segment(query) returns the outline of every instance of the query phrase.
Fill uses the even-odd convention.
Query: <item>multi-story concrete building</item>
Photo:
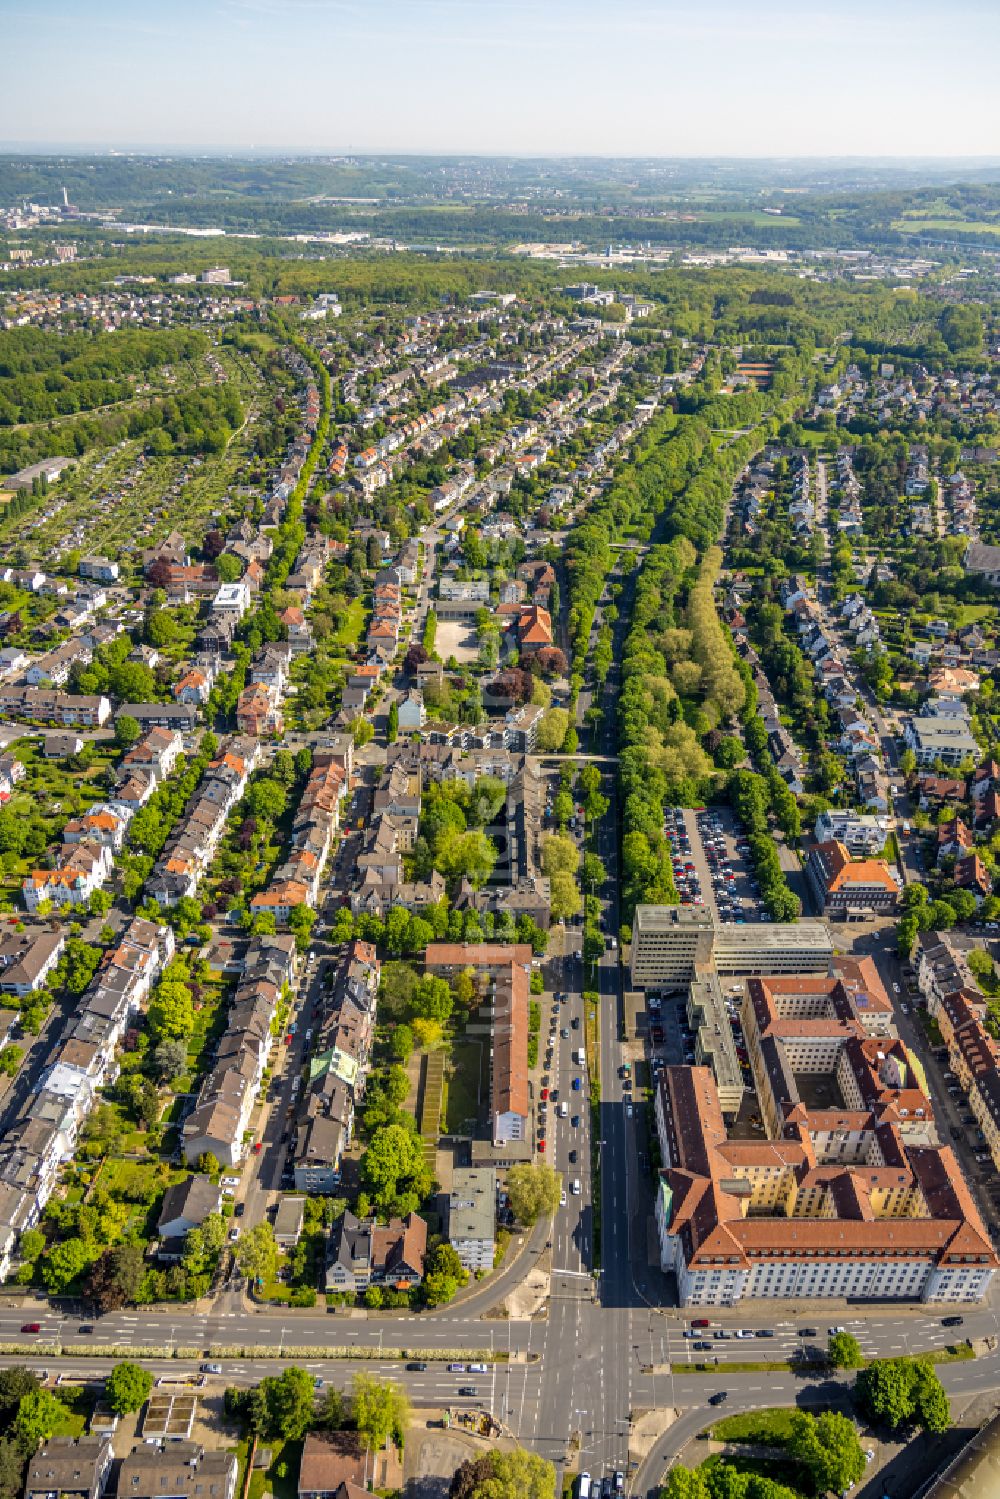
[[[666,990],[685,987],[695,979],[713,972],[724,978],[777,973],[830,973],[833,948],[829,932],[824,922],[804,921],[788,924],[748,923],[744,925],[717,923],[705,908],[641,905],[636,908],[631,949],[631,981],[634,987]]]
[[[888,817],[871,814],[861,814],[851,811],[830,808],[822,812],[817,819],[814,832],[817,843],[838,841],[846,846],[850,853],[874,855],[885,846],[890,831]]]
[[[715,1080],[723,1113],[729,1117],[738,1114],[744,1093],[743,1075],[736,1049],[732,1025],[718,978],[713,974],[694,981],[688,990],[687,1017],[695,1037],[695,1063],[710,1067]]]
[[[472,1275],[481,1270],[488,1271],[494,1267],[497,1174],[492,1168],[456,1168],[453,1173],[451,1190],[447,1198],[447,1228],[448,1240],[464,1267]]]

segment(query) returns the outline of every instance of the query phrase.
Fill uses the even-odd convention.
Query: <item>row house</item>
[[[48,652],[33,659],[24,672],[23,679],[25,684],[36,687],[43,685],[58,687],[65,685],[74,666],[86,667],[93,660],[93,651],[88,643],[79,639],[71,639],[61,643]]]
[[[148,800],[157,786],[170,775],[183,751],[183,736],[175,729],[152,727],[124,755],[119,767],[115,801],[134,812]]]
[[[70,727],[104,727],[111,715],[110,699],[102,695],[71,694],[47,688],[28,686],[1,686],[0,691],[0,714],[11,719]]]
[[[101,887],[110,875],[113,865],[112,849],[93,840],[66,842],[55,854],[55,867],[51,869],[33,869],[22,881],[22,896],[27,909],[34,914],[46,903],[57,909],[86,905],[92,893]]]
[[[41,987],[57,964],[65,946],[65,938],[61,930],[45,927],[20,931],[9,929],[0,937],[0,992],[23,998]]]
[[[341,1161],[352,1136],[355,1106],[363,1096],[373,1046],[381,966],[374,945],[355,939],[348,945],[316,1027],[308,1081],[299,1104],[294,1161],[296,1189],[328,1193],[335,1191],[340,1181]]]
[[[986,1001],[963,990],[945,996],[937,1012],[938,1023],[959,1088],[980,1128],[995,1166],[1000,1167],[1000,1046],[986,1028],[987,1010]]]
[[[334,835],[339,825],[340,808],[348,789],[350,757],[341,749],[316,751],[310,774],[296,810],[287,857],[279,867],[270,886],[253,897],[252,909],[270,911],[279,923],[287,923],[291,910],[303,904],[313,907],[317,904],[321,879]]]
[[[105,953],[97,973],[52,1044],[49,1066],[0,1141],[0,1275],[7,1276],[19,1235],[37,1222],[57,1182],[60,1169],[72,1156],[82,1123],[94,1103],[99,1088],[114,1079],[115,1051],[148,995],[151,983],[174,954],[174,937],[170,929],[135,917],[119,938],[118,947]]]
[[[273,1044],[272,1023],[284,986],[293,980],[295,960],[294,940],[288,936],[262,936],[254,938],[247,951],[243,973],[228,1012],[226,1029],[213,1066],[200,1087],[195,1105],[183,1123],[182,1138],[185,1161],[194,1165],[205,1152],[213,1154],[225,1166],[236,1166],[246,1153],[249,1123]]]
[[[259,745],[255,739],[235,735],[224,741],[216,758],[210,762],[193,793],[183,816],[160,855],[147,886],[148,894],[162,906],[172,906],[183,897],[194,896],[200,878],[210,863],[224,831],[228,815],[244,794],[248,778],[259,758]]]

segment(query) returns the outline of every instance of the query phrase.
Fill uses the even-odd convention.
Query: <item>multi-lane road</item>
[[[959,1398],[1000,1388],[997,1303],[962,1309],[962,1329],[944,1329],[938,1309],[909,1306],[858,1309],[813,1302],[796,1310],[757,1303],[716,1313],[697,1350],[651,1241],[652,1189],[646,1162],[649,1126],[645,1104],[633,1104],[620,1076],[623,999],[619,952],[609,946],[593,970],[584,974],[579,930],[571,927],[547,964],[549,988],[566,1001],[543,1000],[542,1045],[555,1018],[546,1133],[547,1155],[567,1182],[566,1201],[550,1222],[537,1224],[512,1264],[435,1313],[396,1315],[273,1309],[248,1303],[242,1284],[225,1286],[207,1310],[135,1308],[95,1319],[87,1313],[14,1299],[0,1307],[0,1344],[32,1346],[31,1365],[52,1370],[100,1372],[111,1361],[58,1351],[71,1344],[159,1350],[146,1361],[156,1373],[175,1373],[206,1359],[221,1363],[225,1382],[252,1382],[288,1361],[300,1362],[321,1379],[344,1385],[360,1367],[398,1378],[419,1406],[485,1407],[523,1443],[555,1462],[602,1475],[622,1470],[631,1493],[655,1487],[664,1470],[705,1421],[707,1396],[726,1388],[729,1410],[777,1403],[832,1404],[846,1401],[850,1376],[731,1369],[734,1363],[783,1361],[807,1348],[824,1348],[829,1325],[847,1326],[870,1356],[939,1350],[957,1337],[976,1339],[979,1358],[939,1366],[946,1388]],[[281,1180],[290,1092],[321,983],[318,963],[305,986],[292,1053],[263,1129],[264,1148],[242,1190],[247,1204],[243,1222],[259,1222]],[[597,829],[597,849],[609,875],[602,896],[607,932],[619,931],[618,811],[614,775],[603,778],[610,808]],[[600,1104],[592,1118],[586,1073],[573,1060],[584,1041],[583,989],[599,993]],[[630,1467],[630,1423],[635,1412],[676,1409],[678,1418],[641,1463]],[[497,1308],[534,1266],[548,1273],[549,1296],[538,1315],[497,1316]],[[616,745],[613,717],[627,608],[621,608],[595,752],[610,757]],[[598,1164],[599,1225],[595,1220],[590,1167],[591,1149]],[[447,1364],[482,1359],[486,1373],[450,1371]],[[22,1324],[38,1321],[39,1334],[22,1335]],[[436,535],[425,533],[429,562]],[[426,579],[419,603],[427,607]]]

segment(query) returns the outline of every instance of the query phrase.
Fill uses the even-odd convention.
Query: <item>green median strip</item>
[[[0,1344],[0,1354],[29,1354],[41,1357],[104,1358],[137,1358],[188,1361],[245,1358],[317,1359],[359,1361],[419,1361],[433,1363],[451,1362],[496,1364],[509,1362],[510,1355],[506,1350],[419,1348],[364,1346],[233,1344],[212,1344],[205,1347],[181,1346],[170,1348],[155,1345],[74,1343],[46,1343],[43,1339],[30,1342],[8,1342]],[[528,1355],[527,1362],[537,1361],[537,1355]]]
[[[834,1372],[826,1359],[755,1361],[683,1362],[675,1362],[670,1366],[672,1374],[697,1373],[718,1375],[724,1372],[742,1373],[747,1372]],[[912,1359],[923,1358],[935,1364],[972,1360],[977,1356],[969,1342],[909,1355]],[[865,1359],[864,1367],[881,1359]]]

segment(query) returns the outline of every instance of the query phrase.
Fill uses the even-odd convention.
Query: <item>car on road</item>
[[[620,1471],[616,1471],[613,1478],[614,1486],[614,1492],[621,1495],[624,1491],[624,1474]]]
[[[737,1329],[735,1336],[739,1339],[755,1338],[755,1330],[748,1329]]]
[[[769,1328],[765,1328],[756,1330],[756,1336],[759,1338],[771,1338],[775,1336],[774,1330]]]
[[[960,1314],[943,1317],[941,1325],[945,1327],[952,1327],[964,1325],[964,1319]]]
[[[570,1120],[572,1128],[578,1128],[580,1124],[580,1115],[573,1115]]]
[[[478,1394],[477,1386],[461,1386],[458,1390],[458,1395],[461,1397],[475,1398]]]
[[[818,1329],[810,1327],[798,1329],[798,1336],[801,1338],[814,1338],[818,1336]]]
[[[717,1406],[725,1402],[728,1397],[728,1392],[724,1390],[715,1393],[709,1397],[708,1403],[713,1406]]]
[[[568,1160],[570,1164],[576,1164],[577,1160],[577,1152],[575,1149],[571,1149],[568,1153]]]
[[[580,1181],[578,1178],[574,1178],[571,1187],[572,1194],[577,1196],[580,1195],[582,1190]]]
[[[488,1373],[488,1364],[481,1362],[477,1362],[468,1364],[468,1373]]]
[[[582,1085],[580,1077],[574,1077],[572,1081],[572,1087],[574,1091],[581,1091]]]
[[[38,1334],[41,1330],[41,1325],[37,1322],[29,1322],[22,1325],[20,1330],[22,1334]]]
[[[406,1370],[410,1372],[422,1372],[427,1370],[428,1366],[426,1362],[420,1361],[411,1361],[406,1364]]]
[[[846,1327],[839,1325],[827,1327],[828,1336],[834,1336],[846,1333]]]
[[[448,1365],[448,1372],[459,1373],[466,1373],[467,1369],[465,1363],[452,1363]]]
[[[83,1335],[93,1334],[95,1330],[94,1324],[81,1324],[78,1328],[78,1334]]]
[[[209,1374],[220,1375],[224,1372],[221,1364],[212,1362],[214,1363],[202,1363],[200,1366],[200,1372]]]
[[[702,1340],[695,1342],[694,1347],[696,1351],[711,1351],[713,1346],[711,1342]]]
[[[563,1188],[560,1195],[560,1206],[565,1207],[567,1204],[567,1195],[565,1189]]]

